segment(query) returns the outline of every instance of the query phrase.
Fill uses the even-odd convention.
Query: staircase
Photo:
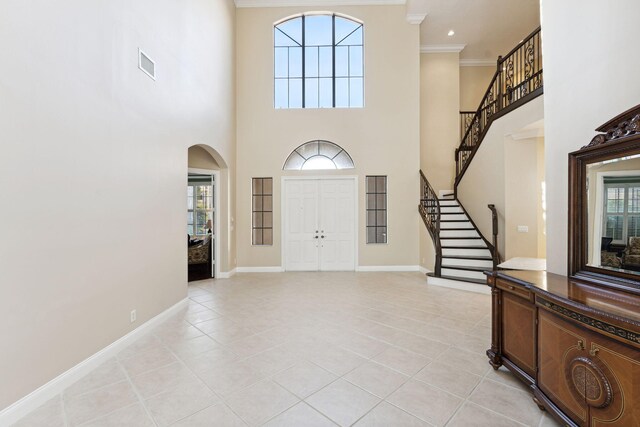
[[[484,238],[463,207],[452,195],[442,198],[438,197],[422,171],[420,171],[421,185],[421,198],[418,210],[430,234],[436,250],[436,256],[433,274],[429,272],[430,276],[459,281],[484,284],[485,280],[484,271],[495,269],[497,254],[493,245]]]
[[[441,208],[440,231],[440,245],[442,249],[442,256],[440,274],[440,278],[483,284],[487,282],[483,272],[493,270],[493,249],[480,233],[458,200],[451,197],[438,200]]]
[[[485,283],[484,271],[496,269],[501,260],[497,248],[498,222],[495,206],[490,204],[493,226],[491,243],[482,235],[457,198],[457,188],[493,122],[497,119],[541,95],[543,91],[543,75],[541,49],[541,29],[537,28],[506,55],[498,58],[496,71],[476,112],[460,111],[461,142],[455,153],[455,171],[454,192],[447,197],[439,198],[421,170],[421,191],[419,212],[431,236],[436,252],[434,271],[428,275],[435,277],[481,284]]]

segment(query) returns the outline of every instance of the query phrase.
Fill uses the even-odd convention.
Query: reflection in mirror
[[[588,260],[587,265],[611,270],[623,271],[640,275],[640,154],[588,164],[586,168],[586,186],[588,205],[587,219],[588,229]]]

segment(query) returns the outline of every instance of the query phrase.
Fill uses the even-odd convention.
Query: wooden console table
[[[503,365],[531,387],[537,404],[547,410],[566,426],[640,426],[640,295],[596,286],[564,276],[544,272],[524,271],[498,271],[488,275],[488,284],[492,289],[492,345],[487,352],[491,365],[496,369]]]

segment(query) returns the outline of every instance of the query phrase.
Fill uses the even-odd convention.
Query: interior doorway
[[[218,216],[219,198],[218,184],[220,179],[219,172],[203,169],[189,168],[187,187],[187,223],[188,245],[188,281],[201,280],[219,277],[219,266],[218,257],[219,251],[220,221]]]
[[[355,177],[283,177],[282,213],[283,251],[282,258],[285,271],[354,271],[356,267],[357,251],[356,229],[357,211],[357,181]]]

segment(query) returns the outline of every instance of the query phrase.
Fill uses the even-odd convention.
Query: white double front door
[[[283,249],[284,265],[285,271],[355,271],[355,246],[356,242],[355,223],[355,179],[295,179],[287,178],[284,182]]]

